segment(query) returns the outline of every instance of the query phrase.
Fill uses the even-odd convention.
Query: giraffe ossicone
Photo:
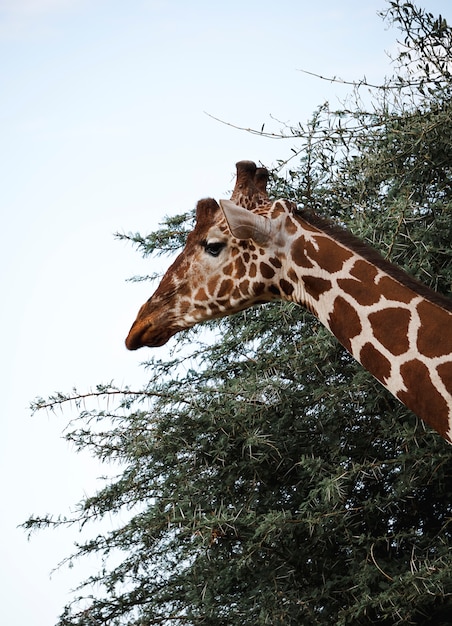
[[[203,199],[197,203],[195,229],[188,235],[185,248],[167,271],[152,297],[142,306],[126,340],[127,347],[133,350],[144,346],[155,347],[163,345],[175,334],[200,322],[229,315],[261,303],[282,299],[305,306],[332,332],[347,350],[397,398],[448,440],[452,441],[452,301],[433,291],[381,257],[376,251],[349,233],[283,199],[269,200],[266,189],[269,172],[250,161],[237,162],[237,180],[230,200]]]

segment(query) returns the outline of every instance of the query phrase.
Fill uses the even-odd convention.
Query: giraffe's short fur
[[[155,293],[141,309],[126,341],[128,349],[163,345],[172,335],[199,322],[228,315],[260,303],[278,299],[292,301],[305,306],[331,331],[354,357],[400,400],[450,441],[452,432],[452,302],[434,292],[385,260],[375,251],[350,234],[315,215],[297,209],[294,204],[286,200],[270,201],[266,193],[267,171],[246,160],[237,164],[237,182],[230,201],[201,200],[197,207],[195,229],[188,235],[186,247],[166,273]]]

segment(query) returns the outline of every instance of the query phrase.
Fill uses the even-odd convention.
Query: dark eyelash
[[[226,244],[223,242],[206,242],[203,244],[206,252],[212,256],[217,257],[225,246]]]

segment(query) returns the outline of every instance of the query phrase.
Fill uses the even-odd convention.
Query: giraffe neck
[[[287,285],[285,289],[287,299],[305,305],[329,329],[352,355],[395,396],[448,440],[452,440],[452,308],[451,303],[383,259],[380,255],[352,236],[330,225],[319,218],[306,216],[297,218],[297,232],[287,252]]]

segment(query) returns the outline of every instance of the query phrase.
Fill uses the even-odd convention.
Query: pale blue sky
[[[347,93],[337,85],[317,80],[298,71],[304,69],[325,75],[381,81],[391,70],[385,51],[395,49],[396,30],[388,31],[376,12],[386,6],[383,0],[261,1],[237,2],[138,0],[0,0],[0,143],[2,241],[1,256],[3,304],[1,310],[3,427],[0,452],[3,502],[1,521],[0,587],[2,595],[2,623],[12,626],[51,626],[67,601],[69,588],[91,573],[92,564],[58,572],[49,580],[50,570],[73,549],[74,532],[41,533],[27,543],[24,532],[15,528],[32,513],[65,512],[96,485],[96,477],[104,471],[86,457],[77,456],[59,438],[70,414],[30,416],[27,405],[36,396],[78,387],[82,390],[109,380],[134,385],[145,377],[139,366],[146,353],[127,353],[123,341],[140,305],[151,294],[152,286],[124,282],[134,273],[153,273],[155,266],[112,237],[113,231],[151,231],[164,215],[191,209],[201,196],[223,197],[233,184],[234,164],[239,159],[253,159],[269,166],[289,155],[293,142],[258,138],[215,122],[205,112],[239,126],[280,130],[272,116],[288,123],[304,122],[325,98],[334,104]],[[423,0],[432,12],[450,13],[449,0]]]

